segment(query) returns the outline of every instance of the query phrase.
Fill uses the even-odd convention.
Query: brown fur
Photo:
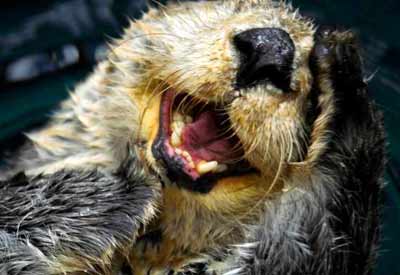
[[[233,36],[241,31],[258,27],[278,27],[289,33],[296,47],[291,84],[293,93],[285,94],[273,87],[261,86],[249,89],[242,97],[234,99],[227,108],[234,130],[243,144],[246,152],[245,158],[262,173],[243,176],[223,178],[208,194],[198,194],[180,189],[170,183],[164,187],[157,214],[146,230],[160,229],[163,233],[163,242],[155,246],[138,243],[132,249],[131,264],[135,269],[135,274],[145,274],[150,267],[159,270],[172,267],[179,268],[210,250],[238,243],[243,237],[243,226],[257,220],[259,210],[267,199],[283,188],[291,185],[291,180],[297,172],[304,176],[325,146],[326,126],[333,112],[332,91],[328,86],[319,98],[321,115],[314,123],[308,155],[303,150],[306,139],[305,113],[307,100],[311,89],[312,77],[308,64],[308,58],[313,46],[314,29],[312,24],[298,15],[287,5],[266,0],[241,1],[237,0],[179,4],[174,4],[158,10],[152,9],[139,21],[133,22],[121,39],[115,41],[110,49],[108,60],[100,64],[89,78],[75,89],[57,112],[48,126],[29,135],[42,161],[25,165],[29,174],[52,173],[61,169],[99,169],[109,171],[115,170],[126,154],[126,143],[134,147],[149,170],[155,170],[162,178],[165,172],[152,155],[151,146],[158,132],[161,95],[168,89],[188,93],[198,100],[208,102],[228,102],[235,91],[233,87],[240,59],[232,43]],[[66,260],[62,263],[67,266],[79,266],[80,262]]]

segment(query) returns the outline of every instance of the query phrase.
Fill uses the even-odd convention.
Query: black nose
[[[234,38],[234,44],[239,51],[241,56],[240,66],[237,76],[237,87],[240,88],[250,87],[264,82],[266,83],[270,82],[285,92],[289,91],[290,79],[295,49],[294,44],[288,33],[281,29],[273,28],[255,28],[237,34]]]

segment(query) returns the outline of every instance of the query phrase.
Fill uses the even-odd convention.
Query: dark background
[[[76,82],[83,79],[92,69],[95,63],[104,57],[107,41],[121,33],[122,27],[127,25],[128,18],[139,18],[146,7],[145,0],[52,0],[20,1],[2,0],[0,4],[0,159],[3,154],[19,145],[23,140],[23,132],[43,124],[60,101],[66,97]],[[400,0],[335,0],[292,0],[293,6],[299,8],[302,13],[315,19],[318,24],[338,25],[350,28],[358,33],[364,50],[363,54],[367,77],[371,75],[370,92],[385,114],[385,120],[389,143],[389,160],[386,176],[383,239],[377,274],[384,275],[400,275],[400,43]]]

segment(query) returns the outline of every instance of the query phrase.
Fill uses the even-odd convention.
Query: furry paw
[[[332,28],[322,27],[315,33],[315,45],[311,54],[310,65],[315,75],[323,75],[326,81],[328,78],[331,82],[332,88],[335,92],[343,93],[349,90],[364,88],[365,84],[363,80],[362,63],[358,47],[354,33],[350,31],[340,31]]]

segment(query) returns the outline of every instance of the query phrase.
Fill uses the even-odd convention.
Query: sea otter
[[[92,74],[72,92],[45,127],[27,134],[28,140],[0,175],[0,274],[370,274],[378,247],[381,179],[384,165],[384,138],[381,114],[368,98],[356,39],[351,32],[318,27],[284,3],[265,0],[216,1],[179,3],[149,10],[140,21],[132,22],[121,39],[116,40],[110,48],[107,60],[99,64]]]

